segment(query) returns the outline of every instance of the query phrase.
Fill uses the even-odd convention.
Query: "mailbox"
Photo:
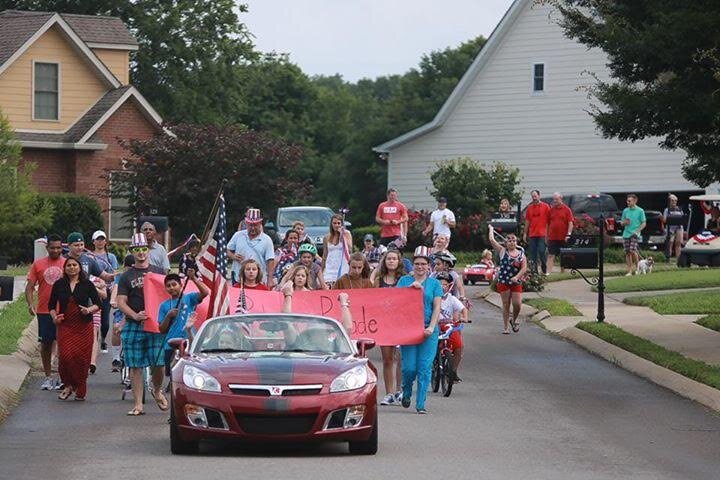
[[[560,262],[562,268],[573,269],[593,269],[598,268],[598,248],[560,248]]]
[[[493,216],[489,223],[494,229],[502,234],[516,233],[518,228],[518,223],[514,212],[507,213],[503,213],[495,212]]]

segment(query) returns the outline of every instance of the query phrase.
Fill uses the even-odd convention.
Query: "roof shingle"
[[[25,42],[51,18],[53,14],[44,12],[20,12],[11,10],[9,11],[0,12],[0,65],[4,64]]]

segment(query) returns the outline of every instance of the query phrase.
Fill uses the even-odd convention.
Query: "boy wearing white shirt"
[[[441,196],[438,200],[438,209],[432,212],[430,217],[430,221],[423,232],[425,236],[432,230],[434,238],[440,235],[446,235],[449,239],[451,235],[451,228],[456,227],[456,221],[454,213],[447,208],[447,199]]]

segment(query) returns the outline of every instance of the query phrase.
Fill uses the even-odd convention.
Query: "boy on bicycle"
[[[443,290],[443,295],[441,301],[439,326],[441,331],[445,331],[452,326],[457,326],[462,322],[467,322],[468,318],[468,310],[463,303],[456,297],[451,292],[454,283],[448,271],[436,272],[436,278],[440,283]],[[458,375],[459,368],[462,358],[464,344],[461,330],[454,330],[448,339],[453,351],[453,365],[455,373],[455,377],[454,382],[457,383],[461,381]]]

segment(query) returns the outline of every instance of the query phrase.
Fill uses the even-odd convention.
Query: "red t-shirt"
[[[568,224],[574,220],[573,214],[570,208],[566,204],[562,204],[559,206],[554,206],[550,208],[549,215],[548,240],[553,241],[564,241],[568,232]]]
[[[258,284],[254,286],[250,286],[246,285],[243,287],[246,289],[256,290],[260,290],[267,291],[268,289],[266,285],[264,284]]]
[[[49,302],[53,284],[63,276],[63,267],[66,259],[61,257],[53,261],[50,257],[44,257],[34,262],[28,272],[27,279],[29,283],[38,285],[38,302],[36,312],[40,314],[49,314],[48,302]]]
[[[377,209],[376,216],[384,220],[400,220],[407,215],[407,209],[405,205],[398,201],[391,203],[388,201],[380,203]],[[380,234],[381,238],[393,237],[401,235],[401,227],[400,223],[395,225],[381,225]]]
[[[532,204],[527,208],[525,218],[529,223],[529,237],[545,237],[547,233],[548,215],[549,217],[550,205],[541,201],[536,204]]]

